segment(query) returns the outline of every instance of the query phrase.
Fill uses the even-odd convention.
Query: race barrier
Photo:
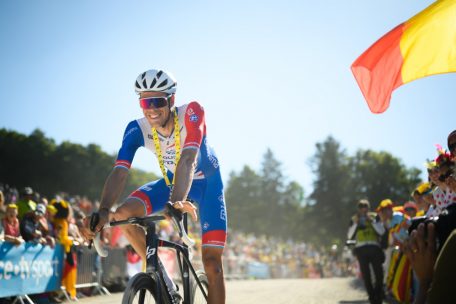
[[[108,286],[126,286],[128,281],[127,266],[126,259],[127,261],[127,254],[125,248],[113,248],[108,250],[108,255],[106,258],[102,258],[98,257],[98,265],[102,267],[97,273],[99,274],[98,281],[100,284]],[[103,286],[102,289],[106,289]]]
[[[43,246],[39,244],[27,243],[16,246],[7,242],[0,242],[0,298],[16,296],[26,297],[26,295],[58,290],[60,289],[62,276],[63,262],[63,247],[57,244],[53,249],[48,246]]]
[[[54,291],[63,290],[69,301],[68,293],[61,284],[64,262],[63,248],[58,244],[54,249],[49,247],[31,243],[25,243],[19,246],[15,246],[7,242],[0,242],[0,298],[11,297],[16,297],[23,303],[24,297],[29,303],[33,303],[27,295],[39,294]],[[94,249],[90,249],[85,246],[75,247],[77,259],[77,272],[76,289],[90,296],[94,291],[103,294],[110,294],[106,286],[111,290],[124,290],[130,276],[135,273],[129,273],[128,267],[135,265],[135,271],[141,271],[141,260],[128,259],[126,248],[110,248],[107,258],[100,258]],[[265,263],[231,256],[224,259],[225,278],[228,280],[247,279],[290,278],[302,278],[306,277],[313,278],[321,277],[318,267],[296,263]],[[175,252],[171,250],[160,250],[159,254],[167,270],[173,278],[179,279],[180,274],[176,262]],[[197,269],[203,268],[200,254],[191,259]]]
[[[101,266],[100,258],[96,252],[94,248],[90,249],[85,246],[80,246],[75,249],[77,255],[77,272],[76,289],[95,287],[100,294],[105,294],[110,295],[109,291],[105,288],[102,284],[101,278],[103,274],[103,270]],[[64,291],[67,301],[71,299],[63,286],[60,288]]]

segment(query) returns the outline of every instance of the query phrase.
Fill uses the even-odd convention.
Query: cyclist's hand
[[[91,217],[85,217],[82,221],[82,225],[78,225],[80,232],[84,239],[84,240],[89,241],[95,238],[97,231],[98,233],[109,220],[109,211],[106,209],[100,209],[98,213],[99,215],[99,220],[97,225],[96,226],[94,231],[92,231],[90,225]]]
[[[96,224],[94,232],[96,233],[101,231],[106,224],[107,223],[109,222],[110,218],[110,214],[109,210],[105,208],[101,208],[98,212],[99,216],[99,220],[97,226]]]
[[[191,216],[193,221],[197,222],[197,213],[196,211],[197,209],[195,205],[188,201],[176,201],[173,205],[173,207],[183,213],[189,213]]]
[[[90,216],[86,217],[80,221],[78,221],[77,225],[81,234],[85,241],[90,241],[95,238],[95,233],[90,230]]]

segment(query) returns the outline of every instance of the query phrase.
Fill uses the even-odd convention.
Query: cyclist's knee
[[[207,275],[209,280],[211,280],[215,279],[219,276],[223,276],[223,270],[222,257],[223,249],[216,248],[211,248],[205,247],[207,248],[203,248],[203,262],[206,274]]]
[[[117,208],[113,215],[114,220],[118,221],[127,219],[130,217],[140,217],[145,216],[145,210],[144,205],[140,202],[136,200],[133,200],[127,199],[122,205]]]

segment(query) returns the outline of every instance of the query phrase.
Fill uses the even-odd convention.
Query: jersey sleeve
[[[144,139],[141,130],[137,121],[133,121],[128,124],[125,131],[121,147],[118,154],[114,167],[119,167],[127,169],[130,169],[136,151],[139,147],[144,146]]]
[[[199,149],[204,135],[206,131],[205,122],[205,117],[203,108],[197,102],[193,101],[187,107],[184,120],[187,133],[182,150],[189,149]]]

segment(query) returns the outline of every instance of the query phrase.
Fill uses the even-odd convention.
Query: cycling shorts
[[[211,175],[203,179],[193,180],[188,196],[189,199],[197,203],[202,231],[202,247],[208,246],[224,248],[226,242],[227,228],[227,217],[223,189],[223,185],[219,169]],[[166,184],[163,178],[144,185],[132,193],[128,198],[140,201],[144,206],[146,215],[162,211],[169,198],[170,193],[170,189]],[[168,172],[168,177],[170,181],[174,179],[172,173]]]

